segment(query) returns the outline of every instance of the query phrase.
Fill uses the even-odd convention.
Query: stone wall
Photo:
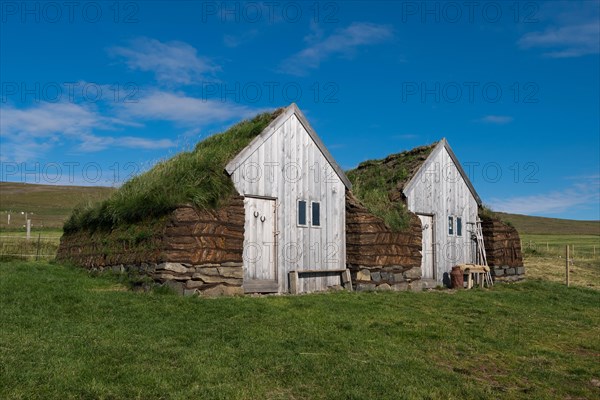
[[[411,213],[410,227],[404,232],[392,232],[381,219],[370,213],[349,191],[346,196],[346,244],[347,266],[350,270],[354,286],[358,290],[419,290],[423,288],[423,283],[421,279],[421,224],[417,216]]]
[[[242,294],[243,269],[242,264],[244,228],[244,206],[242,197],[236,197],[226,205],[216,210],[200,210],[190,205],[183,205],[174,210],[170,215],[142,228],[132,227],[122,231],[118,229],[110,232],[92,232],[84,231],[63,235],[57,254],[57,260],[69,262],[93,270],[111,269],[118,272],[137,273],[151,277],[156,282],[167,285],[182,293],[190,294],[197,292],[210,295],[223,294]],[[146,234],[136,236],[136,229]],[[127,232],[134,237],[127,237]],[[152,234],[146,233],[149,228]]]
[[[521,250],[521,244],[519,235],[516,229],[496,218],[482,217],[482,229],[488,264],[490,267],[492,275],[496,281],[516,281],[524,278],[525,272]]]

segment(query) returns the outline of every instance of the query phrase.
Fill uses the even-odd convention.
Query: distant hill
[[[550,234],[573,235],[600,235],[600,221],[586,221],[551,218],[512,214],[497,212],[496,214],[503,220],[509,222],[522,234]]]
[[[22,227],[25,223],[25,215],[20,212],[27,213],[35,228],[37,227],[62,228],[63,222],[77,205],[83,203],[100,201],[107,198],[116,189],[107,187],[62,186],[0,182],[0,228],[5,229]],[[9,211],[11,215],[11,224],[7,224]]]
[[[41,227],[62,228],[63,223],[76,205],[88,202],[97,202],[108,198],[116,189],[108,187],[62,186],[31,184],[0,182],[0,229],[21,227],[25,222],[25,216],[20,212],[27,212],[35,227]],[[496,213],[504,220],[511,223],[522,234],[600,235],[600,221],[582,221],[540,217],[503,213]],[[7,214],[10,210],[11,214],[11,225],[7,227]]]

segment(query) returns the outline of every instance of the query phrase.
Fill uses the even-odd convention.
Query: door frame
[[[437,274],[436,261],[437,255],[435,242],[436,238],[436,213],[426,213],[416,212],[415,214],[418,216],[422,216],[431,217],[431,244],[432,266],[432,279],[437,280]],[[422,244],[423,242],[423,234],[422,236]],[[422,250],[423,252],[423,247]],[[427,279],[429,278],[424,278]]]
[[[245,194],[243,198],[249,198],[261,200],[273,201],[274,207],[273,237],[274,249],[274,282],[261,280],[245,280],[245,271],[244,270],[243,288],[246,293],[279,293],[279,245],[278,240],[279,230],[278,201],[277,197]],[[245,213],[245,219],[246,217],[246,210],[244,207]]]

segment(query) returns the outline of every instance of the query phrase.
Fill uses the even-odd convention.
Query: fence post
[[[39,261],[40,245],[41,233],[38,233],[37,249],[36,254],[36,261]]]
[[[565,259],[566,265],[566,285],[568,288],[570,283],[569,268],[569,261],[570,263],[569,256],[569,245],[567,245],[566,248],[566,255]]]
[[[31,220],[29,219],[27,219],[26,224],[26,236],[27,240],[30,240],[31,236]]]

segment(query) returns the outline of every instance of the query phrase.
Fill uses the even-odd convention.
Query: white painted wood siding
[[[476,222],[478,207],[476,200],[449,154],[444,146],[437,146],[430,155],[405,192],[408,208],[415,213],[434,214],[435,279],[441,282],[445,273],[449,273],[454,265],[473,262],[472,257],[472,241],[468,222]],[[462,217],[462,236],[448,235],[448,216]]]
[[[288,272],[297,269],[338,269],[345,268],[345,185],[316,145],[296,115],[292,115],[246,159],[236,166],[232,174],[233,182],[240,195],[264,196],[277,199],[277,241],[279,290],[286,293],[289,289]],[[324,290],[328,286],[341,283],[339,276],[313,276],[309,274],[302,277],[299,283],[299,289],[305,292]],[[307,227],[297,226],[297,200],[306,200],[308,204],[307,211]],[[320,227],[311,226],[311,202],[320,202]],[[245,234],[245,242],[257,242],[248,230]]]

